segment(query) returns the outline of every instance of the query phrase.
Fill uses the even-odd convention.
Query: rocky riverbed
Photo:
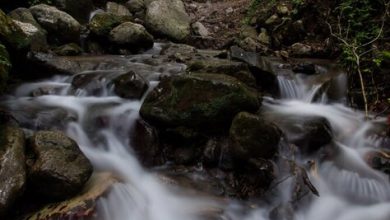
[[[387,205],[390,197],[389,182],[390,146],[386,118],[379,116],[373,122],[365,122],[362,113],[347,108],[346,74],[334,61],[316,58],[330,56],[326,44],[315,48],[300,42],[299,21],[284,18],[293,17],[289,5],[282,4],[273,14],[267,13],[257,23],[267,23],[267,30],[246,25],[237,25],[237,21],[245,17],[244,1],[228,1],[134,0],[126,1],[36,1],[30,6],[23,2],[10,3],[0,11],[0,88],[3,93],[0,106],[0,219],[152,219],[309,219],[330,200],[339,202],[346,216],[362,204],[370,204],[363,216],[374,210],[378,212],[378,220],[390,218],[390,213],[381,207]],[[325,219],[341,211],[332,206],[324,209],[330,214]],[[279,24],[268,21],[272,18],[287,22],[273,29]],[[290,44],[289,30],[298,31]],[[220,21],[230,16],[232,20],[224,26]],[[216,11],[209,17],[205,17],[214,5]],[[229,34],[222,34],[230,28],[234,30]],[[277,34],[267,35],[272,28]],[[279,41],[279,50],[274,48]]]

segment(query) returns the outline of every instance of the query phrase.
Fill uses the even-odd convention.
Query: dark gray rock
[[[60,132],[54,131],[39,131],[30,138],[27,150],[27,161],[29,186],[31,190],[43,196],[55,199],[64,199],[77,194],[88,180],[92,173],[93,167],[89,161],[80,150],[76,142]]]
[[[237,114],[233,120],[230,130],[230,138],[231,142],[230,146],[230,150],[234,157],[238,159],[243,161],[247,160],[251,158],[272,158],[275,154],[277,152],[279,143],[282,133],[278,127],[274,124],[266,121],[260,117],[256,115],[244,112],[240,112],[242,113]]]
[[[24,134],[21,128],[19,128],[15,120],[9,115],[0,110],[0,193],[0,216],[4,215],[14,203],[17,198],[23,193],[26,181],[25,156],[24,152],[25,138]]]
[[[148,89],[148,84],[146,80],[144,78],[132,71],[129,72],[118,77],[113,80],[115,87],[114,92],[119,96],[123,98],[132,99],[140,99]]]

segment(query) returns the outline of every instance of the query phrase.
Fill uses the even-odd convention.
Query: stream
[[[100,220],[190,220],[195,219],[258,220],[269,219],[269,212],[278,204],[288,203],[291,199],[291,181],[285,180],[275,188],[275,197],[266,204],[251,205],[239,200],[186,193],[187,189],[174,190],[159,178],[158,172],[145,169],[133,154],[131,147],[131,136],[138,118],[142,100],[130,100],[121,98],[115,95],[110,79],[127,71],[119,69],[89,70],[79,74],[98,74],[106,76],[91,91],[72,88],[72,81],[75,76],[57,76],[39,82],[27,83],[20,85],[0,103],[11,111],[27,133],[38,129],[61,129],[77,142],[81,149],[92,162],[96,171],[110,171],[121,177],[122,181],[114,186],[108,195],[99,199],[96,218]],[[378,117],[371,121],[365,121],[363,113],[347,107],[343,91],[346,87],[346,80],[343,74],[337,76],[339,98],[331,100],[321,90],[322,84],[314,83],[310,76],[298,74],[294,76],[278,76],[281,97],[277,99],[269,97],[264,97],[262,110],[267,117],[273,118],[289,139],[299,134],[291,124],[304,118],[316,116],[326,118],[331,126],[333,141],[329,147],[335,152],[330,158],[320,159],[316,156],[300,155],[294,159],[303,163],[310,160],[316,161],[317,167],[307,174],[321,196],[312,198],[298,209],[293,210],[293,217],[283,219],[310,220],[390,220],[390,190],[389,177],[384,174],[369,167],[364,160],[364,155],[372,149],[381,147],[382,140],[374,135],[387,119]],[[143,77],[149,81],[149,91],[158,84],[159,78],[164,75],[180,74],[185,71],[185,65],[178,63],[144,62],[158,58],[158,49],[148,53],[126,57]],[[219,217],[211,218],[203,213],[215,213]]]

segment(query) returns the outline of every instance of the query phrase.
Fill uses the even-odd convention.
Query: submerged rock
[[[169,1],[163,0],[157,0],[150,3],[147,7],[145,21],[147,28],[156,33],[171,38],[172,40],[181,42],[190,36],[190,19],[189,15],[185,11],[184,3],[180,0],[173,0]]]
[[[259,95],[251,90],[241,82],[229,76],[221,74],[198,74],[186,75],[163,79],[160,83],[146,98],[141,108],[140,113],[142,117],[153,124],[159,125],[165,127],[176,127],[181,126],[198,129],[205,131],[222,132],[227,130],[233,118],[238,112],[244,111],[255,112],[260,106],[260,100]]]
[[[27,161],[29,186],[31,190],[43,196],[55,199],[65,199],[78,193],[91,176],[93,169],[91,164],[78,147],[77,143],[60,132],[52,131],[39,131],[30,138],[27,150]]]
[[[82,48],[76,44],[74,43],[69,43],[56,48],[54,51],[57,55],[64,56],[71,56],[80,55],[82,52]]]
[[[0,216],[4,215],[7,211],[14,203],[17,198],[23,193],[26,181],[25,158],[24,150],[25,138],[23,131],[18,126],[14,119],[5,113],[0,111],[0,181]]]
[[[234,157],[241,160],[247,160],[251,158],[272,158],[275,154],[277,152],[280,139],[282,134],[279,128],[275,124],[267,122],[259,116],[244,112],[242,112],[234,117],[230,130],[230,140],[231,138],[230,150]]]
[[[148,88],[148,84],[146,80],[144,78],[132,71],[131,71],[116,78],[115,78],[113,82],[114,82],[115,88],[114,90],[117,95],[123,98],[132,99],[138,99],[142,98],[142,97]]]
[[[39,4],[34,6],[30,8],[30,10],[34,17],[40,25],[48,31],[49,37],[52,41],[57,42],[66,43],[73,42],[78,43],[80,38],[80,33],[81,27],[80,23],[76,20],[70,15],[65,12],[59,10],[55,7],[43,4]]]

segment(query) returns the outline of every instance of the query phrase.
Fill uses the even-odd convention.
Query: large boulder
[[[10,46],[14,49],[18,50],[26,48],[30,45],[30,42],[26,35],[18,25],[9,17],[1,10],[0,11],[0,41]]]
[[[115,78],[113,82],[115,86],[114,90],[117,95],[123,98],[134,99],[138,99],[142,98],[142,97],[147,90],[149,86],[148,87],[148,82],[142,77],[136,73],[132,71],[129,71],[128,73],[120,75],[119,77]]]
[[[145,21],[147,28],[156,33],[170,38],[175,41],[183,41],[190,36],[190,24],[191,20],[185,10],[184,3],[180,0],[172,0],[168,1],[164,0],[158,0],[150,3],[147,8],[145,19]]]
[[[259,116],[245,112],[240,112],[234,119],[231,126],[230,131],[230,141],[231,139],[230,150],[234,157],[240,160],[247,160],[251,158],[272,158],[275,154],[277,152],[279,143],[282,133],[278,127],[274,124],[266,121]]]
[[[110,32],[109,37],[110,41],[117,45],[120,48],[127,49],[131,51],[137,51],[143,49],[147,49],[153,47],[153,36],[149,34],[146,30],[142,25],[130,22],[125,22],[116,27]]]
[[[78,193],[91,176],[93,169],[91,164],[81,151],[76,142],[60,132],[52,131],[39,131],[30,138],[27,148],[27,161],[29,186],[32,191],[46,197],[54,199],[65,199]]]
[[[0,112],[0,193],[0,216],[4,215],[10,207],[23,192],[26,181],[25,158],[24,149],[25,139],[23,131],[19,128],[17,124],[10,116],[3,112]]]
[[[7,79],[8,79],[10,68],[11,70],[11,65],[8,52],[7,51],[4,45],[0,44],[0,93],[2,93],[4,91]]]
[[[9,16],[13,19],[14,19],[15,24],[19,26],[26,36],[27,40],[31,42],[30,49],[34,51],[45,51],[48,49],[47,38],[47,31],[43,29],[35,19],[29,9],[25,8],[17,8],[9,13]]]
[[[250,89],[241,82],[234,78],[223,74],[206,74],[196,73],[198,74],[184,75],[168,78],[164,78],[156,88],[148,95],[143,104],[140,111],[141,116],[152,124],[168,127],[177,127],[182,126],[195,129],[199,129],[203,131],[220,132],[226,131],[235,115],[241,111],[245,111],[254,112],[260,107],[260,99],[258,94]]]
[[[59,10],[55,7],[43,4],[39,4],[34,6],[30,8],[30,10],[34,17],[41,26],[48,31],[49,37],[53,42],[58,43],[65,43],[74,42],[78,43],[80,38],[80,33],[81,27],[80,23],[76,20],[70,15],[65,12]]]

